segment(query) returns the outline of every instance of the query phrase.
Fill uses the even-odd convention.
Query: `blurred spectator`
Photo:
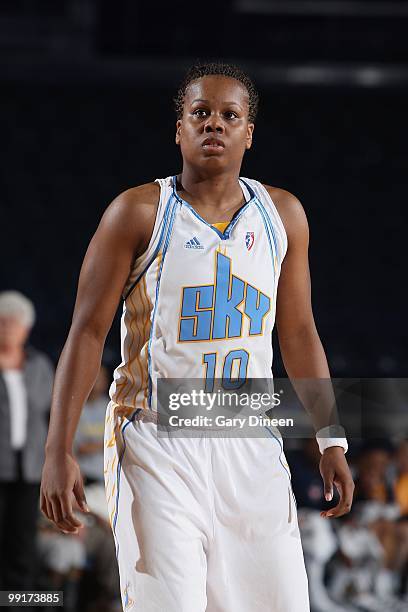
[[[326,567],[332,557],[336,553],[338,546],[337,539],[331,522],[327,519],[322,518],[319,511],[309,508],[298,508],[298,514],[299,526],[301,534],[305,561],[309,584],[309,593],[312,612],[342,612],[343,609],[332,600],[328,591],[325,579],[325,573]]]
[[[355,510],[358,516],[360,524],[368,527],[371,532],[375,534],[382,547],[383,556],[382,567],[377,578],[377,590],[382,594],[388,594],[395,590],[396,577],[394,570],[398,569],[399,549],[401,545],[399,538],[399,529],[396,520],[400,514],[395,498],[393,485],[390,475],[390,471],[393,449],[392,445],[387,441],[381,441],[371,440],[363,448],[357,464],[358,471],[355,483]]]
[[[345,599],[364,610],[399,610],[406,609],[406,602],[401,602],[397,595],[403,594],[401,583],[408,558],[408,532],[406,523],[400,521],[400,510],[395,501],[392,471],[393,445],[387,440],[369,440],[360,450],[356,466],[357,470],[355,496],[352,512],[341,521],[338,526],[339,552],[336,563],[332,568],[332,579],[330,583],[330,592],[333,597],[340,600]]]
[[[87,526],[85,532],[84,542],[87,556],[87,568],[84,576],[81,603],[85,605],[86,612],[122,612],[119,575],[116,556],[115,545],[109,520],[104,485],[96,483],[86,487],[85,491],[90,513],[87,517]]]
[[[99,483],[104,484],[104,429],[106,410],[109,400],[107,393],[109,381],[107,369],[102,364],[97,378],[88,399],[83,408],[79,422],[74,442],[74,451],[77,457],[85,484]]]
[[[355,480],[354,502],[367,501],[376,501],[382,504],[394,503],[395,499],[394,492],[390,475],[390,470],[393,447],[391,443],[387,440],[369,440],[362,448],[357,464],[357,476]]]
[[[34,305],[26,297],[15,291],[0,292],[0,507],[0,584],[2,590],[27,590],[33,587],[36,550],[35,541],[39,499],[39,489],[44,458],[44,451],[54,372],[50,360],[44,355],[26,343],[35,319]]]
[[[68,612],[122,612],[119,576],[115,551],[115,545],[109,521],[104,485],[95,483],[86,487],[85,491],[90,513],[85,516],[80,512],[76,500],[72,499],[74,512],[83,523],[84,528],[80,530],[78,535],[62,534],[52,523],[41,516],[40,518],[37,544],[39,553],[40,567],[38,588],[45,590],[62,590],[64,594],[64,609]]]
[[[61,590],[64,594],[64,611],[69,612],[78,612],[78,600],[79,584],[86,561],[83,530],[77,535],[61,533],[52,523],[43,517],[40,518],[37,542],[37,547],[42,574],[38,578],[38,588],[46,590]]]
[[[338,548],[337,539],[333,527],[332,521],[320,517],[320,511],[336,505],[338,498],[338,493],[334,491],[333,501],[329,503],[324,499],[323,483],[319,470],[321,455],[315,439],[305,439],[301,449],[288,454],[291,467],[292,483],[299,508],[298,515],[306,567],[309,583],[309,593],[311,605],[313,612],[340,612],[344,610],[330,598],[325,581],[325,570],[326,566]]]
[[[298,514],[308,579],[312,612],[339,612],[348,610],[370,612],[380,611],[399,612],[407,609],[406,591],[408,576],[408,522],[405,518],[408,481],[408,441],[401,442],[394,454],[394,445],[388,440],[367,440],[355,453],[355,463],[352,467],[356,485],[353,507],[351,513],[335,521],[322,519],[319,511],[336,503],[336,498],[329,505],[324,501],[322,481],[319,472],[320,453],[314,439],[304,440],[302,448],[288,453],[292,476],[292,482],[298,505]]]
[[[109,400],[108,393],[109,375],[106,367],[102,365],[92,390],[87,401],[83,407],[74,442],[74,451],[79,463],[84,482],[87,501],[91,512],[86,518],[86,526],[83,532],[83,542],[86,559],[79,596],[79,603],[86,612],[111,612],[121,609],[119,576],[115,551],[115,546],[109,519],[105,492],[104,473],[104,430],[106,411]]]
[[[109,377],[106,367],[101,366],[97,379],[81,414],[74,442],[74,452],[78,460],[85,485],[86,498],[91,512],[85,516],[81,513],[78,517],[85,527],[76,535],[63,534],[48,521],[40,517],[37,545],[40,560],[39,587],[45,589],[64,590],[64,609],[70,612],[115,612],[121,609],[120,587],[114,540],[108,517],[104,480],[104,429],[106,410],[109,400],[107,393]],[[79,508],[72,498],[74,512],[79,513]]]
[[[408,518],[408,441],[406,440],[400,443],[396,452],[396,463],[397,475],[395,485],[395,494],[396,500],[399,506],[401,515]]]

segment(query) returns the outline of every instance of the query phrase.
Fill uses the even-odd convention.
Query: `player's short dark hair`
[[[249,107],[248,120],[254,123],[258,111],[259,97],[258,93],[250,77],[241,69],[236,65],[218,62],[211,62],[209,63],[198,63],[192,66],[186,74],[180,86],[174,99],[175,111],[179,120],[182,116],[186,91],[191,82],[206,76],[217,75],[234,79],[240,82],[246,88],[249,98]]]

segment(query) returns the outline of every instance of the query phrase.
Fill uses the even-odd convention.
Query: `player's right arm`
[[[89,245],[81,268],[72,322],[67,339],[59,360],[54,383],[49,429],[46,445],[46,455],[43,469],[40,496],[40,510],[63,531],[76,532],[81,525],[72,512],[74,497],[80,508],[87,511],[81,474],[73,453],[73,440],[83,406],[93,386],[99,371],[105,339],[110,328],[135,258],[146,250],[153,230],[160,188],[154,182],[129,190],[117,197],[106,210]]]

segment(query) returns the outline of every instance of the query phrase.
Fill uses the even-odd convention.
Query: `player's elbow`
[[[320,342],[319,336],[316,327],[313,317],[309,319],[302,321],[295,325],[287,326],[277,326],[279,342],[280,348],[282,352],[286,350],[298,350],[305,346],[315,342]]]
[[[69,334],[69,339],[78,342],[86,338],[89,341],[98,345],[103,345],[109,330],[109,325],[95,317],[75,317],[72,322]]]

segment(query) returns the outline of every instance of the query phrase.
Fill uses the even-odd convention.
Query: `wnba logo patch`
[[[250,251],[254,243],[254,232],[247,232],[245,238],[245,244],[248,251]]]

